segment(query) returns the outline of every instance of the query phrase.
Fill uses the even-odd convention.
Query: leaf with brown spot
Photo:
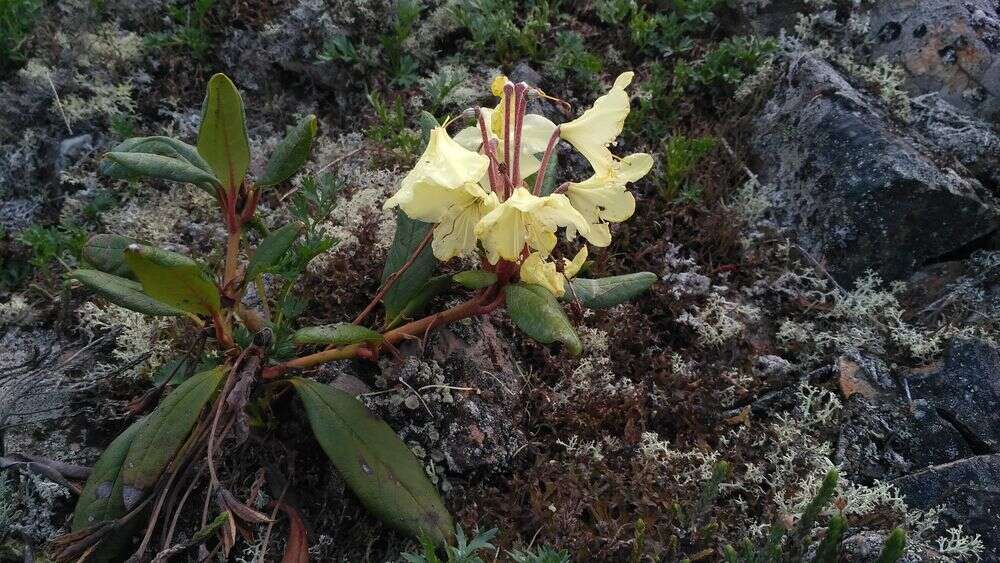
[[[125,508],[130,509],[137,505],[159,479],[183,444],[205,406],[218,387],[225,372],[220,368],[214,368],[191,377],[173,391],[146,419],[142,429],[131,444],[122,466],[123,497]]]
[[[354,397],[330,386],[307,379],[297,378],[290,380],[305,406],[311,427],[321,447],[334,464],[343,479],[368,510],[383,521],[415,537],[425,534],[438,544],[445,543],[454,529],[452,518],[440,497],[436,488],[429,480],[422,466],[390,426],[371,413]]]

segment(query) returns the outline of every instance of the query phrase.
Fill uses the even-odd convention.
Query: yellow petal
[[[596,173],[601,173],[612,165],[612,157],[607,148],[620,134],[624,126],[625,119],[630,111],[629,97],[625,90],[635,76],[631,71],[620,74],[610,91],[596,100],[594,105],[576,119],[560,126],[560,136],[569,142],[588,159]]]
[[[555,124],[543,116],[536,114],[525,114],[522,130],[522,150],[527,153],[536,154],[544,153],[547,147],[549,140],[556,128]]]
[[[564,274],[567,279],[571,279],[577,275],[584,264],[588,256],[588,249],[585,244],[577,253],[571,261],[567,261],[564,268]]]
[[[490,193],[480,197],[473,197],[466,201],[464,205],[458,205],[451,207],[434,230],[434,236],[432,244],[432,251],[436,258],[443,261],[473,252],[476,248],[476,240],[475,227],[486,214],[499,204],[495,194]]]
[[[428,182],[447,188],[456,188],[468,182],[477,181],[485,172],[489,163],[487,157],[463,147],[450,137],[442,126],[431,130],[429,143],[420,159],[404,180],[404,185],[409,183]]]
[[[637,181],[646,175],[651,169],[653,165],[653,160],[652,156],[646,153],[634,153],[621,160],[618,172],[623,181],[631,183]]]
[[[555,264],[545,261],[541,253],[535,252],[528,256],[522,264],[520,270],[520,278],[522,282],[542,286],[555,295],[560,296],[565,293],[565,277],[556,270]]]
[[[513,261],[518,259],[525,245],[546,255],[551,251],[556,242],[555,232],[558,227],[572,226],[577,230],[587,234],[590,230],[590,226],[581,214],[574,209],[565,196],[558,194],[542,197],[533,196],[527,189],[520,187],[505,201],[485,216],[476,228],[476,232],[487,251],[489,260],[494,264],[500,258]]]
[[[482,137],[481,132],[478,126],[473,126],[462,129],[455,135],[454,140],[465,149],[473,151],[478,151],[482,144]]]
[[[497,75],[493,80],[491,84],[491,91],[493,95],[498,97],[502,96],[504,87],[509,81],[505,75]]]
[[[524,245],[523,224],[521,220],[521,213],[504,202],[485,215],[475,227],[475,233],[482,243],[490,263],[495,264],[502,258],[508,260],[517,260]]]
[[[400,207],[411,219],[438,223],[451,206],[460,205],[471,197],[486,197],[476,183],[486,172],[489,160],[484,156],[464,148],[448,136],[444,128],[439,127],[432,130],[428,145],[420,159],[411,171],[404,178],[397,193],[384,203],[384,208]],[[471,195],[467,193],[469,185],[475,185],[479,193]]]

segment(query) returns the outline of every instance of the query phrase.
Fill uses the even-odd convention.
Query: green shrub
[[[527,0],[523,2],[512,0],[459,0],[450,6],[450,13],[455,22],[471,36],[467,48],[484,58],[494,60],[502,64],[508,64],[523,58],[537,60],[544,37],[550,26],[551,21],[558,12],[559,0]]]
[[[145,42],[148,47],[155,48],[180,48],[188,50],[193,57],[200,60],[206,57],[212,45],[208,21],[209,15],[217,0],[195,0],[191,6],[169,6],[167,14],[173,28],[167,31],[150,34],[145,37]]]
[[[761,39],[756,37],[732,37],[721,42],[693,65],[681,60],[675,67],[674,87],[688,94],[704,93],[714,97],[726,96],[731,94],[747,75],[752,74],[777,48],[776,42],[770,38]]]
[[[42,5],[41,0],[0,0],[0,71],[16,69],[26,61],[28,56],[25,50],[25,45],[40,15]]]
[[[663,183],[660,187],[660,195],[670,202],[682,193],[699,192],[697,187],[688,183],[699,162],[715,148],[717,141],[713,136],[690,138],[680,134],[669,139],[666,143],[663,151],[664,161]]]

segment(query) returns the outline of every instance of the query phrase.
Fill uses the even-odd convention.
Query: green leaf
[[[197,262],[183,255],[152,247],[135,244],[128,247],[124,252],[126,261],[141,283],[145,293],[157,300],[187,312],[195,314],[210,315],[220,309],[220,298],[218,288],[212,279]]]
[[[148,153],[173,158],[179,158],[207,173],[214,176],[212,169],[208,163],[199,155],[195,147],[178,140],[163,136],[129,138],[115,146],[110,152],[121,153]],[[121,165],[111,160],[102,160],[99,166],[99,173],[117,179],[132,179],[136,177],[136,173]]]
[[[541,196],[546,196],[551,194],[555,191],[556,187],[558,159],[558,148],[554,148],[545,172],[540,192]],[[534,178],[531,184],[528,185],[533,185]]]
[[[425,307],[430,300],[448,288],[452,280],[450,275],[442,275],[430,279],[415,293],[394,318],[390,319],[387,317],[386,329],[390,329],[396,327],[404,321],[409,319]]]
[[[198,185],[205,184],[217,185],[218,181],[214,176],[181,159],[149,153],[109,152],[104,157],[121,166],[135,175],[173,181],[190,183]]]
[[[125,458],[135,438],[143,427],[145,420],[141,420],[132,424],[111,443],[95,464],[76,504],[71,525],[71,532],[78,532],[100,522],[116,520],[127,513],[123,498],[123,490],[122,469]],[[131,539],[138,530],[143,521],[137,517],[129,523],[108,533],[100,542],[98,546],[87,560],[88,563],[112,563],[124,560],[132,546]]]
[[[640,294],[657,281],[658,276],[650,271],[597,279],[575,278],[570,281],[570,287],[563,296],[564,300],[578,300],[582,306],[592,309],[602,309],[609,308],[629,300]]]
[[[846,527],[846,521],[842,515],[838,514],[831,517],[825,537],[817,548],[816,553],[813,559],[813,563],[836,563],[838,559],[839,550],[845,527]]]
[[[491,286],[497,282],[497,278],[495,274],[491,272],[480,270],[467,270],[456,274],[452,276],[453,280],[463,286],[470,289],[479,289]]]
[[[292,339],[296,345],[331,345],[342,346],[364,342],[377,343],[382,342],[382,334],[363,326],[345,323],[306,327],[295,332]]]
[[[901,559],[905,551],[906,538],[904,530],[900,528],[895,528],[887,538],[882,551],[876,563],[895,563]]]
[[[229,78],[220,73],[213,76],[209,81],[202,111],[202,121],[200,126],[197,144],[198,152],[210,166],[227,190],[233,192],[243,183],[250,160],[249,143],[246,128],[244,108],[239,92]]]
[[[266,237],[261,242],[257,247],[247,267],[245,279],[252,280],[278,263],[291,247],[302,232],[303,226],[299,223],[290,223],[272,232]]]
[[[82,251],[82,257],[87,263],[104,272],[123,277],[129,277],[133,274],[124,260],[124,249],[131,244],[138,243],[135,239],[115,234],[98,234],[91,237],[85,244]]]
[[[383,521],[415,537],[424,532],[439,544],[446,542],[451,535],[453,527],[452,518],[434,486],[428,479],[422,466],[403,442],[386,423],[369,412],[360,401],[345,392],[311,380],[297,378],[291,380],[305,407],[311,427],[321,447],[334,464],[343,479],[368,510]]]
[[[123,485],[121,472],[127,454],[145,421],[141,420],[134,423],[112,441],[93,467],[90,475],[77,502],[72,521],[71,530],[75,532],[104,521],[114,520],[126,514],[122,493]]]
[[[209,370],[219,365],[219,359],[214,357],[206,356],[198,360],[189,358],[186,354],[172,358],[157,368],[156,372],[151,376],[151,380],[154,385],[159,385],[166,384],[168,380],[171,386],[175,387],[186,381],[192,376],[203,371]]]
[[[219,367],[192,376],[168,395],[148,417],[131,445],[122,465],[123,499],[125,508],[129,510],[138,504],[156,483],[181,448],[204,408],[216,391],[226,372]]]
[[[280,184],[292,176],[304,165],[308,158],[310,149],[317,130],[317,120],[315,115],[309,115],[292,128],[283,140],[279,143],[267,164],[262,178],[255,183],[260,187],[270,187]]]
[[[572,355],[578,355],[582,350],[582,344],[557,300],[546,288],[536,285],[519,283],[506,286],[506,303],[511,318],[521,331],[538,342],[548,344],[559,341],[566,345]]]
[[[396,319],[414,296],[421,291],[432,275],[436,265],[430,243],[418,255],[411,266],[399,278],[391,289],[385,294],[383,301],[386,311],[386,319]],[[406,263],[425,237],[430,231],[433,225],[411,219],[402,212],[397,210],[396,232],[387,257],[382,277],[383,284]]]
[[[96,270],[88,269],[78,269],[69,273],[68,277],[78,280],[89,288],[116,305],[144,314],[156,316],[179,316],[185,313],[181,310],[159,301],[145,293],[141,284],[131,280]]]
[[[435,128],[439,126],[439,123],[433,115],[426,111],[422,111],[418,118],[418,124],[420,128],[422,145],[426,146],[429,142],[431,131]]]

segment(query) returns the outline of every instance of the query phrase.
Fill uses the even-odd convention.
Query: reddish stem
[[[422,338],[433,328],[470,317],[490,312],[500,305],[492,289],[454,307],[409,323],[383,334],[383,346],[392,346],[408,338]],[[330,349],[265,368],[262,372],[262,378],[269,380],[276,379],[291,370],[309,368],[335,360],[356,358],[366,356],[372,359],[376,354],[370,353],[370,349],[358,343],[340,348]]]
[[[396,271],[392,273],[367,306],[351,323],[356,325],[362,322],[381,300],[384,296],[397,282],[399,278],[404,273],[410,268],[420,254],[432,240],[434,229],[431,228],[405,263]]]

